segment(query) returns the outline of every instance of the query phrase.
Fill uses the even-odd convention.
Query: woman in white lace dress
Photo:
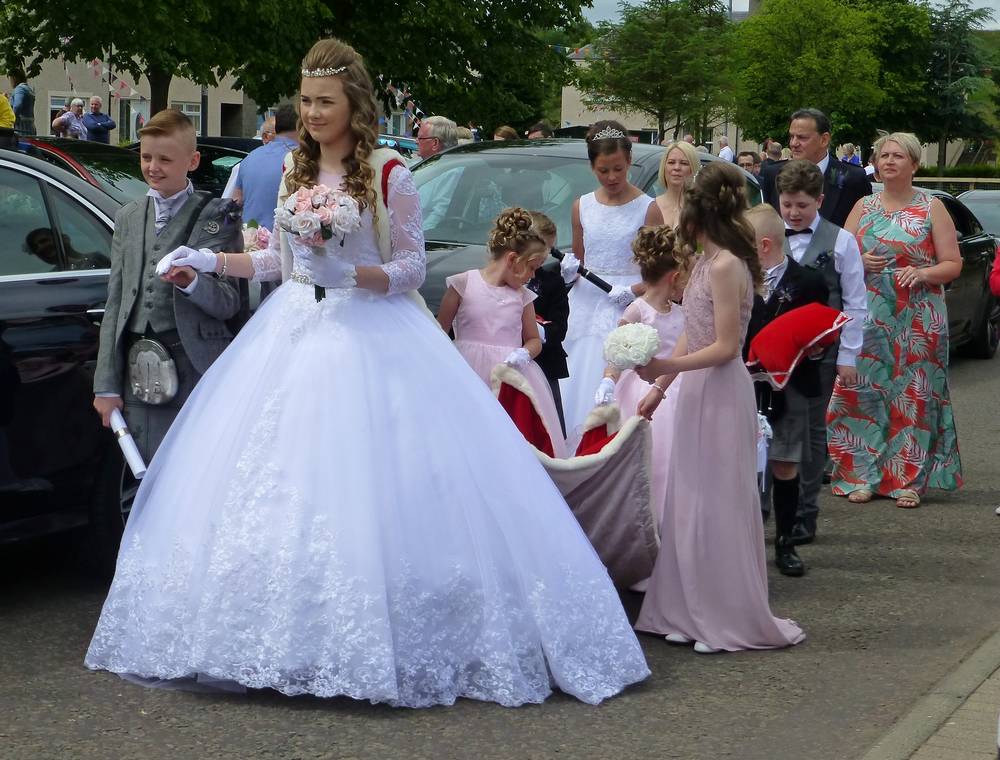
[[[577,279],[569,295],[570,313],[567,333],[563,346],[568,356],[569,378],[559,381],[567,432],[571,440],[595,404],[594,391],[603,376],[606,365],[603,355],[603,343],[608,333],[617,327],[625,308],[644,291],[639,270],[632,257],[632,242],[640,226],[664,224],[662,215],[655,201],[629,182],[628,174],[631,163],[631,142],[624,127],[616,121],[599,121],[591,127],[586,138],[590,162],[600,188],[576,200],[572,209],[573,236],[572,241],[574,257],[565,256],[562,266],[564,277],[571,277],[581,263],[614,287],[608,294],[582,278]]]
[[[279,250],[217,255],[180,248],[171,263],[265,279],[286,279],[199,383],[149,467],[126,528],[115,576],[85,662],[144,683],[272,688],[287,694],[341,695],[404,706],[447,704],[462,696],[512,705],[544,701],[553,686],[593,704],[648,676],[648,668],[607,573],[552,482],[511,421],[423,307],[415,291],[425,275],[419,199],[407,168],[374,148],[377,116],[369,77],[356,51],[334,39],[318,42],[302,62],[300,146],[284,179],[283,193],[320,182],[343,189],[364,204],[362,228],[318,254],[275,229]]]

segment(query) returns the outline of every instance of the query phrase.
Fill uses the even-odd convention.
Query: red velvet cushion
[[[826,347],[834,342],[840,329],[850,318],[837,310],[818,303],[811,303],[784,313],[763,327],[750,343],[747,365],[757,378],[769,380],[777,389],[783,388],[792,372],[806,356],[809,349],[816,347]]]

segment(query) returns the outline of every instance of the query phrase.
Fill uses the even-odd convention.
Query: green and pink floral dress
[[[865,198],[857,238],[862,251],[877,248],[888,255],[891,263],[880,273],[866,275],[870,310],[864,326],[864,344],[857,363],[859,382],[853,389],[836,385],[828,410],[828,446],[834,466],[832,482],[833,494],[844,495],[864,487],[880,495],[897,499],[905,489],[922,494],[929,488],[953,490],[962,484],[960,459],[948,385],[948,321],[943,286],[900,287],[895,272],[908,266],[930,266],[936,263],[931,233],[930,196],[917,190],[909,207],[890,213],[882,207],[880,192]]]

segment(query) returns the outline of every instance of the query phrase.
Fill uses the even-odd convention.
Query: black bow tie
[[[812,234],[811,228],[806,228],[798,230],[794,230],[789,228],[785,228],[785,234],[786,238],[794,235],[803,234]]]

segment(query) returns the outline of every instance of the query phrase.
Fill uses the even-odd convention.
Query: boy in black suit
[[[806,569],[792,542],[799,499],[799,465],[809,450],[809,399],[821,395],[819,362],[807,359],[797,366],[784,390],[776,391],[766,382],[755,382],[759,410],[768,417],[774,435],[768,450],[771,479],[770,495],[774,510],[776,527],[775,562],[781,573],[790,576],[802,576]],[[800,265],[784,253],[785,227],[780,216],[766,203],[748,210],[747,217],[754,228],[758,255],[765,277],[764,294],[755,296],[744,347],[745,353],[754,336],[766,325],[781,315],[809,303],[827,303],[828,291],[823,275],[817,271]]]
[[[553,268],[539,267],[526,287],[538,295],[533,305],[539,321],[539,333],[543,343],[542,351],[535,359],[549,383],[564,436],[566,432],[558,380],[569,376],[566,359],[567,355],[562,346],[567,331],[569,312],[568,290],[557,265]],[[531,212],[534,227],[551,250],[556,247],[557,229],[549,217],[539,212]]]

